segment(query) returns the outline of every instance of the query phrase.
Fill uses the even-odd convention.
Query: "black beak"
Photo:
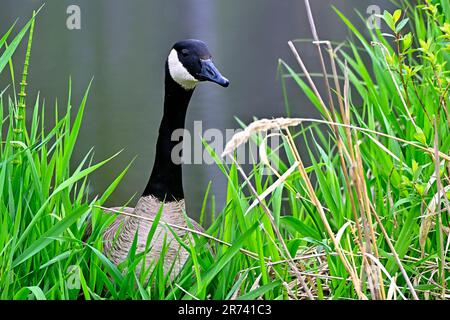
[[[221,74],[210,59],[206,59],[208,60],[201,60],[201,70],[199,74],[197,75],[199,80],[202,81],[210,81],[218,84],[224,87],[228,87],[229,85],[229,80],[221,75]]]

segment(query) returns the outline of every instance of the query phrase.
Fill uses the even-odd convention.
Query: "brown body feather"
[[[188,228],[188,224],[184,216],[185,207],[184,200],[165,203],[163,203],[153,196],[145,196],[140,199],[135,208],[112,208],[113,210],[148,218],[155,219],[159,210],[163,206],[160,220],[157,227],[150,244],[150,249],[145,258],[145,267],[154,266],[160,257],[165,241],[167,251],[164,256],[163,267],[165,274],[172,270],[171,276],[178,274],[187,259],[189,254],[177,241],[165,223],[171,224],[184,228]],[[114,264],[118,265],[126,259],[133,242],[136,232],[138,234],[136,254],[144,251],[146,247],[148,235],[151,229],[153,222],[135,217],[124,215],[119,215],[108,228],[105,232],[103,237],[104,241],[104,252]],[[187,231],[177,228],[172,229],[182,240],[186,235]],[[197,231],[203,231],[202,227],[192,219],[188,219]],[[139,265],[137,271],[140,271],[142,265]]]

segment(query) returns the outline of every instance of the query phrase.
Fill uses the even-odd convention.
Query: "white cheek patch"
[[[194,89],[198,81],[198,80],[193,77],[183,65],[179,60],[177,51],[173,48],[169,55],[168,60],[168,68],[172,79],[180,85],[186,90],[190,90]]]

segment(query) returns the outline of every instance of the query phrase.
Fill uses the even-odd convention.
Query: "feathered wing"
[[[134,212],[134,208],[126,207],[114,207],[112,208],[108,208],[108,210],[104,210],[103,212],[109,214],[119,214],[116,212],[122,212],[131,214]],[[92,222],[90,218],[87,222],[87,225],[82,238],[82,241],[86,242],[88,240],[92,233]],[[120,220],[121,222],[125,216],[119,216],[114,221],[109,228],[115,228],[117,231],[117,227],[116,224],[120,224]]]
[[[152,196],[149,196],[141,198],[135,208],[112,208],[122,212],[134,214],[133,216],[121,215],[114,221],[104,234],[104,253],[110,258],[113,263],[118,264],[125,260],[131,247],[132,243],[137,231],[138,237],[137,252],[142,252],[146,249],[147,239],[153,223],[154,222],[144,218],[154,219],[163,204],[160,222],[158,225],[151,241],[151,248],[146,257],[146,266],[151,266],[158,260],[165,243],[167,251],[164,256],[163,266],[166,273],[173,267],[171,274],[173,276],[178,274],[187,259],[189,254],[178,242],[167,226],[166,223],[170,226],[177,236],[183,239],[187,233],[188,224],[184,217],[184,211],[185,209],[184,200],[170,202],[162,204],[158,199]],[[203,228],[196,222],[190,219],[192,225],[196,231],[204,232]],[[139,272],[140,266],[137,267]]]
[[[111,253],[112,247],[114,243],[115,235],[116,237],[118,230],[119,232],[119,227],[123,226],[125,219],[129,217],[118,212],[129,214],[134,214],[134,208],[128,207],[114,207],[109,211],[105,210],[104,212],[108,214],[114,214],[118,215],[105,232],[103,236],[103,245],[104,251],[107,255]]]

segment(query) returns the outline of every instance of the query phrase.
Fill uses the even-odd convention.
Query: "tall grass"
[[[324,119],[278,119],[253,123],[242,133],[229,143],[226,154],[249,139],[252,134],[277,128],[285,141],[283,148],[290,162],[284,167],[293,169],[288,176],[278,173],[277,192],[256,197],[261,206],[265,207],[283,197],[280,189],[284,188],[288,203],[286,215],[279,218],[279,227],[284,233],[288,245],[296,240],[295,256],[302,257],[305,250],[322,249],[322,254],[316,251],[316,257],[324,256],[326,260],[326,275],[313,277],[309,288],[317,298],[402,299],[445,299],[449,297],[449,195],[449,99],[448,56],[450,33],[449,25],[450,7],[446,1],[426,1],[414,6],[405,1],[403,9],[380,16],[388,31],[383,33],[378,29],[371,31],[369,40],[341,12],[335,10],[356,40],[334,48],[332,44],[319,38],[309,3],[305,1],[313,38],[322,67],[325,92],[321,93],[294,43],[288,43],[304,77],[292,67],[281,61],[287,77],[294,80],[322,115]],[[306,166],[298,151],[298,146],[308,151],[310,166]],[[255,176],[253,185],[263,185],[264,181]],[[363,103],[355,103],[357,96]],[[302,292],[309,292],[303,285]]]
[[[78,135],[88,96],[89,86],[73,120],[72,113],[70,82],[67,104],[61,116],[61,106],[55,105],[55,119],[45,119],[44,114],[45,105],[38,96],[33,104],[26,100],[26,88],[34,25],[36,17],[34,13],[32,18],[8,44],[13,27],[0,39],[0,47],[6,47],[0,58],[0,72],[9,66],[11,77],[11,85],[0,94],[1,123],[0,172],[0,298],[5,299],[41,298],[56,299],[76,298],[77,294],[71,294],[65,286],[70,265],[82,266],[85,270],[77,269],[80,273],[79,277],[84,278],[83,272],[89,272],[89,265],[83,262],[87,253],[86,248],[81,240],[85,227],[85,221],[90,213],[92,204],[102,204],[114,189],[119,180],[114,181],[101,197],[91,200],[87,199],[88,176],[114,157],[92,165],[92,149],[75,170],[71,170],[71,158]],[[15,91],[14,69],[11,58],[28,31],[28,42],[19,93]],[[31,117],[31,128],[26,128],[26,114]]]
[[[72,110],[70,88],[64,113],[61,117],[61,106],[55,106],[55,120],[44,119],[44,104],[38,97],[32,107],[25,99],[25,95],[15,96],[15,79],[0,98],[3,111],[0,177],[0,299],[365,299],[448,299],[449,197],[450,149],[448,102],[448,53],[450,6],[443,1],[424,1],[418,7],[405,2],[402,9],[381,16],[390,34],[373,29],[368,40],[340,11],[336,11],[355,39],[337,47],[319,38],[309,3],[305,1],[314,41],[322,67],[325,92],[320,92],[294,40],[288,44],[299,65],[295,67],[280,61],[284,81],[294,81],[324,117],[320,119],[293,118],[261,120],[251,124],[229,142],[223,156],[234,158],[233,149],[251,139],[259,143],[262,162],[246,173],[236,162],[229,166],[205,143],[207,149],[228,181],[226,206],[217,214],[202,209],[201,217],[211,214],[213,223],[204,233],[192,230],[187,238],[178,240],[191,255],[180,274],[173,279],[162,271],[162,257],[137,274],[136,267],[143,262],[144,253],[137,253],[135,244],[123,265],[115,266],[102,253],[102,232],[117,215],[104,213],[103,203],[113,192],[128,168],[118,175],[103,195],[90,200],[86,194],[89,175],[111,159],[94,164],[91,152],[71,171],[71,157],[87,102],[88,90],[76,112]],[[13,76],[12,55],[27,31],[31,51],[33,17],[1,53],[0,72],[8,65]],[[266,146],[265,131],[274,131],[284,139],[279,150],[271,150]],[[10,29],[0,41],[0,49],[5,46],[12,33]],[[31,127],[27,129],[24,122],[27,111],[31,117]],[[308,150],[308,159],[301,159],[299,148]],[[25,92],[26,71],[19,92]],[[87,219],[91,225],[91,232],[86,237]],[[271,166],[271,160],[280,163],[276,169]],[[207,190],[205,200],[214,198]],[[272,176],[265,175],[266,169],[272,170]],[[159,223],[161,210],[153,223]],[[165,225],[172,231],[179,226]]]

